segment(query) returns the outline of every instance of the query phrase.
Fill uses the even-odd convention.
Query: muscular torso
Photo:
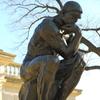
[[[36,28],[35,32],[30,40],[29,45],[28,43],[28,48],[26,56],[24,60],[24,62],[29,61],[38,56],[47,55],[56,55],[57,54],[53,48],[41,37],[41,32],[43,36],[42,26],[43,28],[44,24],[46,24],[47,27],[49,27],[48,24],[45,23],[44,22],[42,23]],[[54,42],[55,44],[55,41],[51,41]],[[44,37],[47,38],[49,37]],[[49,20],[48,18],[47,20]]]

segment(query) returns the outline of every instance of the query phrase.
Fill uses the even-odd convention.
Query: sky
[[[23,37],[22,35],[18,33],[20,31],[14,30],[16,26],[17,25],[11,24],[13,20],[12,21],[13,17],[4,9],[3,8],[4,5],[2,5],[2,8],[0,5],[0,49],[4,50],[5,52],[9,52],[15,54],[16,54],[15,62],[22,63],[22,61],[26,52],[27,47],[27,43],[23,44],[25,45],[19,48],[15,46],[20,42]],[[76,100],[100,100],[100,77],[100,70],[94,70],[90,71],[85,71],[82,76],[80,81],[76,88],[80,89],[82,90],[82,94],[79,96],[78,96]],[[100,26],[100,0],[73,0],[79,2],[82,7],[83,11],[83,14],[81,20],[77,23],[82,23],[85,27],[88,26],[92,27],[95,26]],[[94,64],[100,65],[100,57],[94,54],[87,54],[89,55],[85,56],[85,61],[86,61],[88,65],[96,65]],[[92,32],[88,32],[88,35],[87,32],[83,32],[82,35],[94,43],[98,46],[100,47],[100,37],[96,37],[98,36],[96,34]],[[63,0],[63,2],[66,2],[68,0]],[[87,47],[82,47],[85,48]]]

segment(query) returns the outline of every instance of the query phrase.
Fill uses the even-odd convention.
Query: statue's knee
[[[26,70],[26,69],[21,68],[20,71],[20,76],[22,79],[22,80],[26,81],[31,79],[32,77],[31,73],[28,73]]]

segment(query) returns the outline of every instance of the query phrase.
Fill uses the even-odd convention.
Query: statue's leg
[[[41,59],[42,59],[40,55],[39,57],[37,57],[30,61],[25,62],[21,67],[20,70],[20,74],[21,78],[25,81],[28,81],[33,79],[33,80],[37,78],[38,73],[41,66],[41,62],[42,64]]]
[[[20,100],[53,100],[53,99],[55,95],[57,90],[57,86],[55,80],[55,73],[56,73],[58,69],[59,61],[57,57],[55,56],[45,55],[47,56],[40,56],[34,59],[30,62],[26,63],[26,65],[25,65],[20,69],[22,69],[21,72],[21,76],[24,80],[25,81],[28,81],[29,82],[27,86],[26,83],[26,82],[24,84],[24,86],[22,87],[19,98],[20,98]],[[38,82],[34,84],[33,83],[32,85],[30,80],[35,80],[33,79],[38,79],[36,81]],[[27,90],[25,91],[23,88],[23,87]],[[25,94],[24,96],[22,95]],[[35,98],[37,99],[32,99]],[[38,99],[37,98],[38,96]]]
[[[76,55],[76,57],[73,63],[72,64],[68,64],[68,62],[66,61],[63,62],[65,63],[60,65],[66,65],[64,66],[66,67],[62,66],[63,74],[60,73],[59,72],[58,75],[59,77],[59,73],[60,75],[61,78],[58,77],[58,78],[57,79],[62,82],[61,83],[60,86],[61,84],[60,88],[59,88],[55,98],[55,100],[66,100],[69,95],[73,90],[77,84],[78,83],[83,71],[83,68],[82,63],[84,63],[82,59],[79,55],[80,54]],[[63,70],[64,67],[66,70]]]
[[[31,61],[26,62],[21,66],[20,73],[22,80],[23,78],[24,83],[21,88],[19,94],[19,100],[38,100],[37,97],[37,76],[39,72],[39,70],[42,64],[41,60],[42,62],[41,58],[42,59],[40,56],[35,58]]]
[[[58,64],[59,61],[54,57],[52,56],[46,56],[42,59],[43,61],[43,62],[38,75],[37,82],[37,86],[38,100],[53,100],[54,97],[57,91],[57,86],[55,80],[55,74],[58,69],[59,62]]]
[[[59,68],[57,72],[55,77],[55,81],[56,81],[58,85],[58,89],[56,95],[55,94],[55,99],[53,100],[59,100],[60,97],[62,93],[62,83],[64,82],[65,78],[68,79],[72,73],[73,69],[73,66],[71,65],[74,65],[75,59],[71,58],[73,59],[67,60],[62,60],[59,65]]]
[[[83,68],[81,67],[79,67],[73,71],[71,76],[67,79],[66,79],[62,85],[60,98],[57,100],[66,100],[70,94],[74,89],[79,81],[81,76],[83,72]]]

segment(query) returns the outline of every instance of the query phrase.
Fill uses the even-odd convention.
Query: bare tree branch
[[[49,6],[48,4],[44,4],[40,3],[38,4],[33,4],[37,7],[40,8],[44,8],[54,10],[57,12],[55,13],[59,13],[59,9],[58,8],[53,6]],[[39,4],[40,4],[40,5],[39,6]]]
[[[30,10],[25,14],[21,17],[19,17],[21,18],[16,21],[17,22],[19,22],[20,21],[27,16],[35,9],[38,7],[35,7]]]
[[[89,67],[85,67],[86,72],[87,71],[96,69],[100,69],[100,66],[91,66]]]
[[[100,27],[96,28],[85,28],[81,30],[86,31],[95,31],[99,36],[100,38],[100,33],[97,31],[100,31]]]
[[[62,10],[62,8],[63,6],[61,1],[60,0],[56,0]]]
[[[89,28],[81,29],[84,31],[99,31],[100,29],[100,27],[96,28]]]
[[[100,38],[100,33],[97,31],[96,31],[99,36]]]
[[[29,37],[29,32],[28,35],[27,33],[27,31],[24,33],[23,34],[27,34],[27,35],[24,39],[25,40],[19,41],[21,42],[17,45],[16,49],[17,49],[25,43],[25,41],[27,41]]]
[[[99,55],[100,57],[100,47],[97,47],[93,45],[90,41],[83,37],[82,36],[81,42],[88,46],[89,48],[89,52],[93,52]]]
[[[24,5],[18,4],[12,4],[8,6],[17,6],[16,10],[17,9],[19,8],[23,8],[27,10],[28,10],[25,14],[16,21],[17,22],[21,21],[21,20],[27,16],[35,10],[39,8],[44,9],[44,10],[39,13],[36,14],[39,14],[45,12],[47,10],[48,12],[48,9],[55,10],[57,14],[58,12],[59,14],[59,9],[55,7],[47,5],[46,3],[46,5],[41,3],[37,4],[28,4]],[[30,10],[29,7],[27,8],[26,6],[33,6]],[[35,13],[34,16],[36,15]],[[39,5],[40,4],[42,5]],[[32,15],[33,14],[31,14],[31,15]]]
[[[39,12],[37,12],[33,14],[31,14],[33,17],[39,14],[41,14],[45,12],[47,10],[45,9],[43,10],[42,10]]]
[[[85,50],[79,49],[79,51],[86,54],[87,53],[89,53],[89,50]]]
[[[39,18],[38,19],[31,23],[29,27],[28,28],[28,34],[29,34],[31,27],[38,21],[48,16],[44,16]]]

